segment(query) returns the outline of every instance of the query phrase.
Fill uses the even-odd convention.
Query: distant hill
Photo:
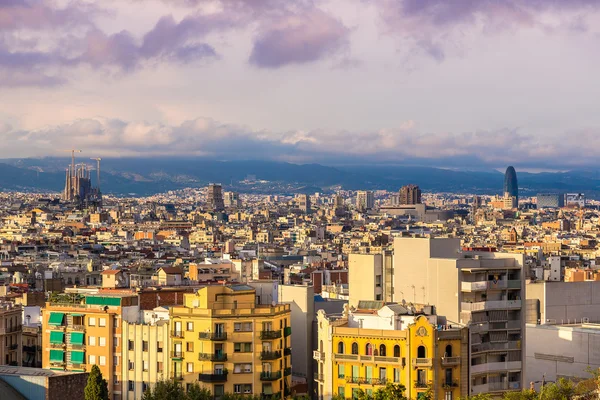
[[[213,182],[222,183],[225,188],[246,192],[286,193],[327,191],[333,188],[354,189],[375,189],[398,190],[403,184],[416,183],[425,191],[490,194],[501,194],[504,174],[496,171],[467,171],[451,170],[432,167],[366,165],[335,167],[316,164],[294,164],[281,162],[253,160],[227,161],[198,158],[159,157],[155,158],[108,158],[102,160],[102,188],[104,193],[147,195],[189,187],[201,187]],[[63,190],[65,171],[71,160],[67,158],[0,159],[0,188],[4,190]],[[538,192],[583,192],[594,198],[600,197],[600,172],[586,170],[557,173],[524,173],[517,170],[520,190],[523,195],[534,195]],[[250,175],[268,183],[240,183]]]

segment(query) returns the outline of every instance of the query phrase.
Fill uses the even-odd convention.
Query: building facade
[[[22,307],[9,302],[0,304],[0,364],[18,366],[22,365],[23,356],[22,343]]]
[[[362,212],[373,209],[374,205],[374,195],[373,191],[358,191],[356,197],[356,209]]]
[[[412,205],[421,204],[421,189],[416,185],[408,185],[402,187],[399,192],[399,205]]]
[[[219,184],[210,184],[208,187],[207,198],[207,202],[210,209],[214,211],[223,211],[225,207],[223,197],[222,186]]]
[[[549,193],[543,194],[539,193],[536,198],[537,202],[537,209],[552,208],[559,208],[564,207],[564,195],[559,193]]]
[[[197,381],[217,397],[226,393],[263,395],[268,398],[282,398],[290,393],[291,377],[291,343],[290,304],[257,305],[256,292],[254,288],[244,285],[233,286],[208,286],[193,294],[184,294],[184,306],[173,307],[170,311],[171,327],[171,378],[182,382],[187,387]]]
[[[318,314],[318,349],[312,353],[319,366],[315,376],[319,398],[327,400],[335,396],[356,399],[361,389],[369,395],[389,383],[400,384],[406,387],[406,397],[414,399],[422,398],[429,390],[435,399],[456,399],[467,394],[468,382],[468,330],[462,327],[437,326],[438,316],[411,313],[408,309],[397,304],[384,305],[380,302],[361,302],[357,310],[344,313],[342,317],[327,316],[322,310]]]

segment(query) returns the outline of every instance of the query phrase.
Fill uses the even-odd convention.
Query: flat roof
[[[10,366],[2,365],[0,368],[0,375],[14,375],[37,376],[43,376],[47,377],[68,375],[79,374],[83,372],[58,371],[46,369],[14,366]]]

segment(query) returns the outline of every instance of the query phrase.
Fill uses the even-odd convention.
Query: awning
[[[80,351],[74,351],[72,352],[71,353],[71,362],[74,364],[84,364],[85,356],[84,357],[84,352]]]
[[[50,334],[50,343],[55,344],[60,344],[64,343],[64,332],[60,331],[51,331]]]
[[[79,345],[83,345],[84,343],[84,333],[80,332],[71,332],[70,334],[70,338],[71,344]]]
[[[76,317],[80,317],[84,316],[84,314],[74,313],[75,314],[71,314],[71,316]]]
[[[61,326],[63,323],[64,317],[64,313],[52,312],[50,315],[48,323],[50,325],[57,326]]]
[[[60,350],[50,350],[50,362],[60,362],[60,363],[64,362],[64,351]]]

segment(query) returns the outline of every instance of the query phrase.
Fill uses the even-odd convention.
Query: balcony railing
[[[9,346],[10,350],[14,350],[18,349],[18,344],[13,344]]]
[[[292,354],[292,349],[288,347],[287,347],[285,348],[284,349],[284,356],[288,356]]]
[[[223,341],[227,340],[227,333],[225,332],[200,332],[199,335],[199,339],[204,340],[219,341]]]
[[[443,357],[441,362],[442,366],[452,366],[459,365],[460,363],[460,357]]]
[[[324,361],[325,359],[325,353],[320,351],[313,351],[313,359],[315,359],[317,361]]]
[[[520,370],[522,366],[521,361],[509,361],[505,362],[495,362],[473,365],[470,368],[472,374],[481,374],[493,372],[497,371],[514,370]]]
[[[284,330],[284,335],[285,337],[290,336],[292,332],[292,328],[290,327],[285,327]]]
[[[337,360],[341,360],[356,361],[359,359],[359,356],[354,354],[334,354],[334,358]]]
[[[459,387],[459,384],[457,380],[447,380],[443,381],[443,387],[454,388]]]
[[[351,377],[346,377],[346,381],[347,383],[363,385],[386,385],[387,383],[387,379],[385,378],[369,378],[363,377],[349,376]]]
[[[180,372],[172,372],[170,375],[171,379],[178,381],[183,380],[183,374]]]
[[[318,382],[324,382],[324,374],[314,373],[314,380]]]
[[[67,345],[66,344],[61,342],[62,343],[50,343],[50,347],[53,348],[63,348]]]
[[[292,368],[290,367],[284,369],[284,376],[288,376],[292,374]]]
[[[413,360],[413,364],[414,366],[425,367],[431,367],[433,363],[431,358],[414,358]]]
[[[424,389],[428,388],[429,384],[423,381],[416,380],[414,383],[414,386],[415,388]]]
[[[260,355],[260,359],[263,360],[275,360],[281,358],[281,351],[277,350],[278,351],[262,351]]]
[[[199,361],[200,361],[223,362],[228,360],[228,358],[226,353],[200,353],[199,356]]]
[[[213,374],[199,374],[199,376],[198,380],[201,382],[218,382],[218,383],[227,381],[227,376],[228,372],[227,371],[223,371],[221,372],[217,372]]]
[[[83,325],[70,325],[69,324],[68,329],[75,331],[81,331],[81,332],[85,331],[85,326]]]
[[[179,338],[183,338],[184,336],[184,331],[172,331],[171,334],[172,337]]]
[[[171,354],[171,358],[183,358],[183,351],[179,350],[180,351],[172,351]]]
[[[282,334],[280,330],[272,331],[274,330],[268,330],[266,331],[264,330],[260,332],[260,339],[265,340],[277,339],[282,337]]]
[[[506,309],[521,308],[521,300],[493,300],[489,301],[483,301],[470,303],[466,302],[461,302],[461,307],[462,311],[480,311],[487,310]]]
[[[281,378],[281,371],[276,371],[278,372],[261,372],[260,376],[260,380],[263,381],[275,381]]]

